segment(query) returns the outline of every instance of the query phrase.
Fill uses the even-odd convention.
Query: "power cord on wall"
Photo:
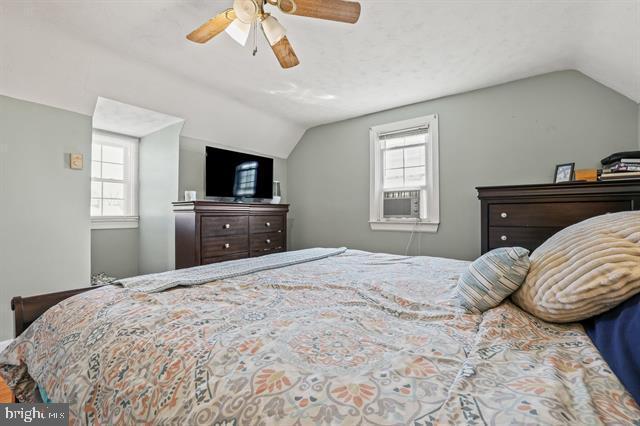
[[[420,219],[416,219],[416,221],[411,233],[409,240],[405,249],[405,256],[407,256],[409,252],[410,247],[417,229]],[[422,239],[418,238],[418,254],[420,254],[421,250],[421,240]]]

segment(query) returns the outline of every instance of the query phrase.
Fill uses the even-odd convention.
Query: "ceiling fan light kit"
[[[276,57],[283,68],[291,68],[298,65],[299,61],[286,35],[287,31],[276,18],[265,12],[264,7],[268,5],[277,7],[281,12],[292,15],[309,17],[353,24],[358,21],[361,11],[360,3],[346,0],[234,0],[232,9],[228,9],[206,22],[187,36],[189,40],[198,43],[204,43],[224,31],[234,40],[243,46],[245,46],[250,34],[252,26],[260,25]],[[258,49],[254,48],[254,56]]]
[[[251,28],[251,24],[243,22],[238,19],[236,19],[226,28],[225,32],[235,41],[241,45],[245,46],[250,34]]]
[[[274,5],[278,7],[282,12],[289,14],[295,14],[297,7],[295,1],[296,0],[277,0],[272,2],[270,1],[269,3]]]
[[[263,31],[270,45],[272,46],[279,42],[286,34],[286,29],[279,23],[277,19],[272,16],[268,14],[265,14],[261,22]]]
[[[236,13],[237,19],[245,23],[252,24],[259,15],[262,9],[262,7],[258,4],[257,0],[234,0],[233,9]]]

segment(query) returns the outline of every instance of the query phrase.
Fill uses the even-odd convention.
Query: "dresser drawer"
[[[217,237],[210,237],[203,239],[202,244],[201,257],[204,258],[220,256],[242,252],[246,252],[249,250],[248,237],[247,235],[231,235],[233,236]]]
[[[261,251],[252,251],[250,257],[255,258],[253,257],[258,257],[266,255],[273,254],[286,251],[283,247],[278,249],[273,249]]]
[[[533,227],[566,227],[591,217],[603,214],[631,210],[633,205],[630,199],[621,201],[596,201],[574,202],[506,204],[489,204],[489,226],[510,226]]]
[[[490,227],[488,239],[489,241],[489,250],[501,247],[508,247],[517,246],[526,248],[532,251],[557,232],[563,228],[559,227]]]
[[[277,216],[250,216],[249,223],[250,221],[250,231],[252,234],[257,233],[261,233],[284,232],[284,216]]]
[[[267,233],[256,235],[252,235],[251,240],[251,252],[252,256],[255,254],[263,254],[266,252],[284,251],[284,242],[283,233]]]
[[[226,261],[242,259],[250,257],[248,252],[239,252],[241,253],[228,254],[228,255],[213,257],[204,258],[201,263],[203,265],[222,262]]]
[[[248,233],[248,216],[201,216],[201,231],[203,237],[209,237],[246,234]]]

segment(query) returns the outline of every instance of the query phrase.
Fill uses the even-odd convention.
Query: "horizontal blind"
[[[412,136],[423,135],[429,132],[429,126],[421,126],[423,127],[412,128],[389,132],[379,134],[378,136],[379,140],[397,139]]]

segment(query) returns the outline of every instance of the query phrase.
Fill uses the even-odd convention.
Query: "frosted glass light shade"
[[[261,22],[264,33],[266,37],[270,44],[272,46],[279,42],[286,34],[286,29],[272,16],[268,16]]]
[[[237,19],[236,19],[226,28],[225,32],[235,41],[241,45],[245,46],[249,36],[251,28],[251,24],[243,22]]]
[[[233,8],[237,18],[243,22],[251,24],[250,23],[254,22],[258,15],[259,10],[260,10],[256,0],[234,0]]]

